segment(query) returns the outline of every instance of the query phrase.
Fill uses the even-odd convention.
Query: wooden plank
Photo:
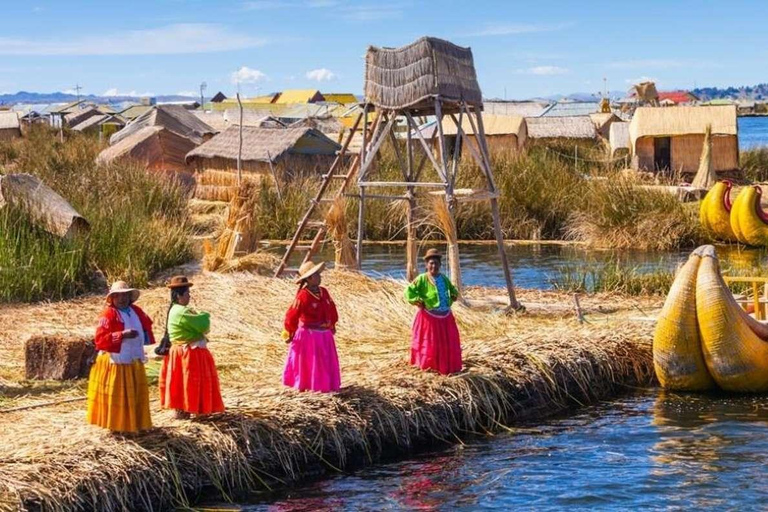
[[[444,188],[446,183],[430,182],[413,182],[378,181],[374,182],[358,182],[358,186],[371,187],[425,187]]]
[[[417,137],[421,144],[426,154],[439,176],[443,179],[445,178],[441,170],[440,166],[423,136],[417,126],[411,115],[408,111],[403,111],[409,124],[414,131],[416,131]]]
[[[367,161],[364,161],[358,174],[358,179],[359,181],[364,179],[372,162],[373,162],[378,153],[380,148],[388,133],[392,128],[394,121],[394,116],[388,116],[387,122],[383,129],[376,138],[372,139],[373,145],[366,155]]]
[[[409,198],[405,195],[392,195],[370,194],[365,193],[365,199],[370,199],[393,200],[406,200]],[[345,194],[345,197],[359,199],[361,195],[357,194]]]

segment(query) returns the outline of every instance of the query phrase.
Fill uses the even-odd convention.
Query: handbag
[[[166,321],[164,334],[159,344],[154,350],[155,354],[160,356],[164,356],[168,354],[171,347],[171,343],[168,330],[168,323],[170,311],[173,305],[169,308]]]

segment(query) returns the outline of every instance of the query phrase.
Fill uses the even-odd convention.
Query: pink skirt
[[[422,308],[418,312],[414,320],[412,330],[411,363],[423,370],[434,370],[444,375],[459,372],[462,368],[462,360],[459,331],[454,317],[451,312],[444,316],[439,316],[431,314]]]
[[[300,325],[291,343],[283,375],[283,384],[301,391],[309,390],[319,392],[337,391],[341,387],[340,371],[333,333],[329,330],[313,330]]]

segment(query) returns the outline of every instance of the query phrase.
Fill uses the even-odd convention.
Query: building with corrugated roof
[[[280,93],[278,98],[273,102],[277,104],[299,104],[316,103],[324,101],[326,100],[320,91],[315,89],[289,89]]]

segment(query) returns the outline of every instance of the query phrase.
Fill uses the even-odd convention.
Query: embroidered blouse
[[[406,299],[410,304],[423,303],[427,310],[441,313],[447,313],[451,306],[458,296],[458,291],[455,287],[445,275],[441,273],[433,279],[428,273],[422,273],[406,288],[404,294]]]
[[[287,339],[293,336],[300,324],[312,329],[327,329],[334,330],[338,319],[338,313],[335,304],[326,288],[320,287],[319,294],[315,294],[305,287],[298,292],[293,303],[286,313],[284,324],[284,338]]]

